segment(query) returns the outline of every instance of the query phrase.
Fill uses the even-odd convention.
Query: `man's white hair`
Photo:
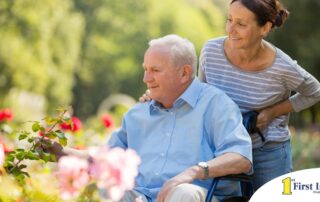
[[[180,67],[186,64],[188,64],[192,66],[192,68],[193,72],[192,77],[194,77],[197,70],[197,57],[194,45],[188,39],[180,37],[180,36],[172,34],[159,38],[149,41],[149,47],[151,48],[157,46],[162,46],[170,49],[170,56],[172,64],[176,67]]]

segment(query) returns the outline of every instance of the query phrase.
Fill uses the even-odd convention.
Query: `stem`
[[[67,111],[65,108],[64,111],[58,116],[58,120],[53,124],[47,132],[47,133],[52,131],[63,118],[64,115]],[[13,170],[19,166],[19,164],[25,159],[20,159],[22,160],[18,160],[14,165],[8,172],[8,173],[12,173]],[[32,143],[34,144],[29,148],[30,149],[26,151],[29,151],[27,152],[35,150],[37,144]],[[39,141],[42,142],[44,140],[45,136],[45,135],[41,137]]]

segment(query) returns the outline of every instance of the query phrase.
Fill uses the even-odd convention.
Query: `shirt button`
[[[159,154],[163,157],[166,155],[163,153]]]
[[[170,133],[166,133],[166,136],[169,137],[170,135]]]
[[[174,115],[174,113],[172,112],[169,113],[172,115]]]
[[[160,174],[157,172],[155,172],[155,175],[158,176]]]

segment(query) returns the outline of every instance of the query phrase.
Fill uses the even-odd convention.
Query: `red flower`
[[[72,117],[71,120],[73,124],[72,125],[66,122],[65,122],[61,124],[60,125],[61,129],[68,131],[76,132],[82,128],[82,124],[79,118],[75,117]]]
[[[1,122],[5,120],[10,121],[13,117],[13,112],[9,109],[4,109],[0,111],[0,122]]]
[[[46,134],[49,130],[49,128],[47,128],[46,127],[45,132],[43,132],[40,130],[39,129],[38,135],[41,137],[45,136]],[[48,137],[44,137],[44,139],[50,139]]]
[[[103,115],[102,114],[101,119],[103,123],[106,128],[112,128],[114,126],[114,122],[112,116],[109,114],[107,113]]]
[[[3,147],[4,153],[12,152],[13,150],[13,149],[6,146],[6,144],[4,144],[0,139],[0,143]]]

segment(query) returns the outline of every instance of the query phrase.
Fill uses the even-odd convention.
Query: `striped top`
[[[316,103],[320,100],[320,84],[312,75],[307,72],[281,50],[275,47],[276,53],[276,57],[271,66],[263,70],[257,71],[249,71],[243,70],[231,64],[226,57],[223,46],[226,36],[209,40],[204,46],[201,52],[200,59],[199,76],[201,80],[213,85],[222,90],[238,105],[242,113],[253,110],[259,110],[285,100],[289,99],[295,111],[299,111],[303,109],[307,108]],[[276,118],[270,123],[266,129],[262,131],[267,141],[272,141],[281,142],[290,139],[290,134],[288,127],[289,113]],[[252,137],[253,148],[259,147],[263,144],[258,134],[254,134]],[[292,91],[298,92],[290,97]]]

